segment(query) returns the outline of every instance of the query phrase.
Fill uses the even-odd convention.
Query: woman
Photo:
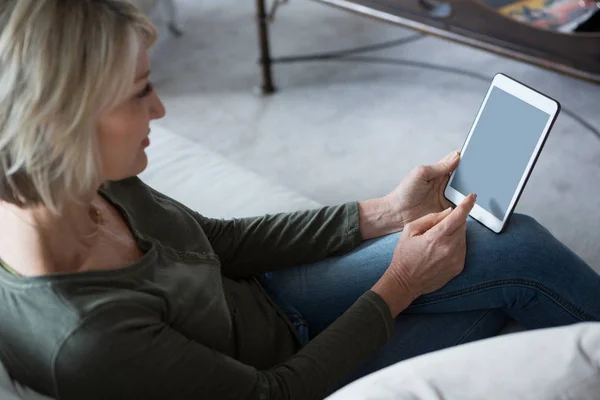
[[[166,113],[149,80],[148,46],[157,38],[154,28],[135,8],[120,0],[4,0],[0,22],[0,225],[2,229],[0,244],[0,358],[15,379],[43,393],[62,399],[151,398],[204,399],[319,399],[354,378],[414,355],[497,334],[511,317],[530,329],[600,319],[599,276],[532,219],[515,214],[505,234],[497,236],[466,220],[476,198],[472,195],[452,211],[441,194],[445,182],[458,163],[457,152],[434,165],[416,168],[393,192],[382,198],[297,213],[225,221],[207,218],[146,186],[135,176],[146,168],[149,122]]]

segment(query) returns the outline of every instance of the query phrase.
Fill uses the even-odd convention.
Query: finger
[[[452,235],[452,237],[456,237],[460,239],[461,241],[465,241],[466,237],[466,233],[467,227],[468,225],[466,219],[463,224],[456,229]]]
[[[457,167],[459,163],[460,157],[460,152],[454,151],[447,155],[437,163],[426,167],[424,170],[426,176],[424,177],[426,180],[430,180],[438,178],[447,175],[451,174]]]
[[[428,231],[428,233],[436,236],[445,235],[451,235],[466,222],[468,215],[475,205],[476,195],[470,194],[442,221]]]
[[[451,176],[447,176],[441,183],[439,190],[439,196],[441,208],[445,209],[452,206],[452,203],[446,199],[445,194],[445,190]]]
[[[424,216],[406,225],[404,231],[411,236],[421,235],[422,234],[438,224],[451,213],[452,209],[453,208],[449,208],[439,213],[431,213]]]

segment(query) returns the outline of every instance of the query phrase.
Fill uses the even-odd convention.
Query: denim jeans
[[[600,320],[600,275],[591,268],[531,217],[514,213],[503,233],[495,234],[475,221],[469,220],[467,231],[467,256],[464,271],[439,290],[419,297],[396,318],[394,337],[383,347],[349,376],[347,382],[402,360],[440,349],[497,335],[512,318],[528,329],[535,329],[570,324],[582,321]],[[290,316],[300,335],[306,341],[316,336],[348,309],[358,297],[373,286],[389,266],[400,232],[365,242],[350,253],[309,264],[284,269],[266,274],[260,280],[267,291],[275,296],[275,300]]]

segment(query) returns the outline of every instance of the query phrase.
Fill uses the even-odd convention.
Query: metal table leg
[[[261,69],[262,80],[259,89],[261,95],[269,95],[275,92],[275,88],[273,84],[272,69],[272,61],[270,51],[269,21],[266,8],[265,0],[256,0],[256,8],[257,12],[256,19],[257,23],[260,58],[259,62]]]
[[[178,15],[177,8],[173,0],[167,0],[164,2],[169,20],[169,30],[177,37],[181,37],[183,34],[183,29],[178,21]]]

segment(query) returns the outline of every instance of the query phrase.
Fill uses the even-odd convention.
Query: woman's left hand
[[[419,166],[413,169],[397,188],[387,195],[384,198],[391,212],[397,216],[403,226],[428,214],[439,212],[451,206],[451,203],[444,197],[444,191],[451,174],[458,166],[460,158],[459,152],[454,151],[435,164],[424,166]]]

